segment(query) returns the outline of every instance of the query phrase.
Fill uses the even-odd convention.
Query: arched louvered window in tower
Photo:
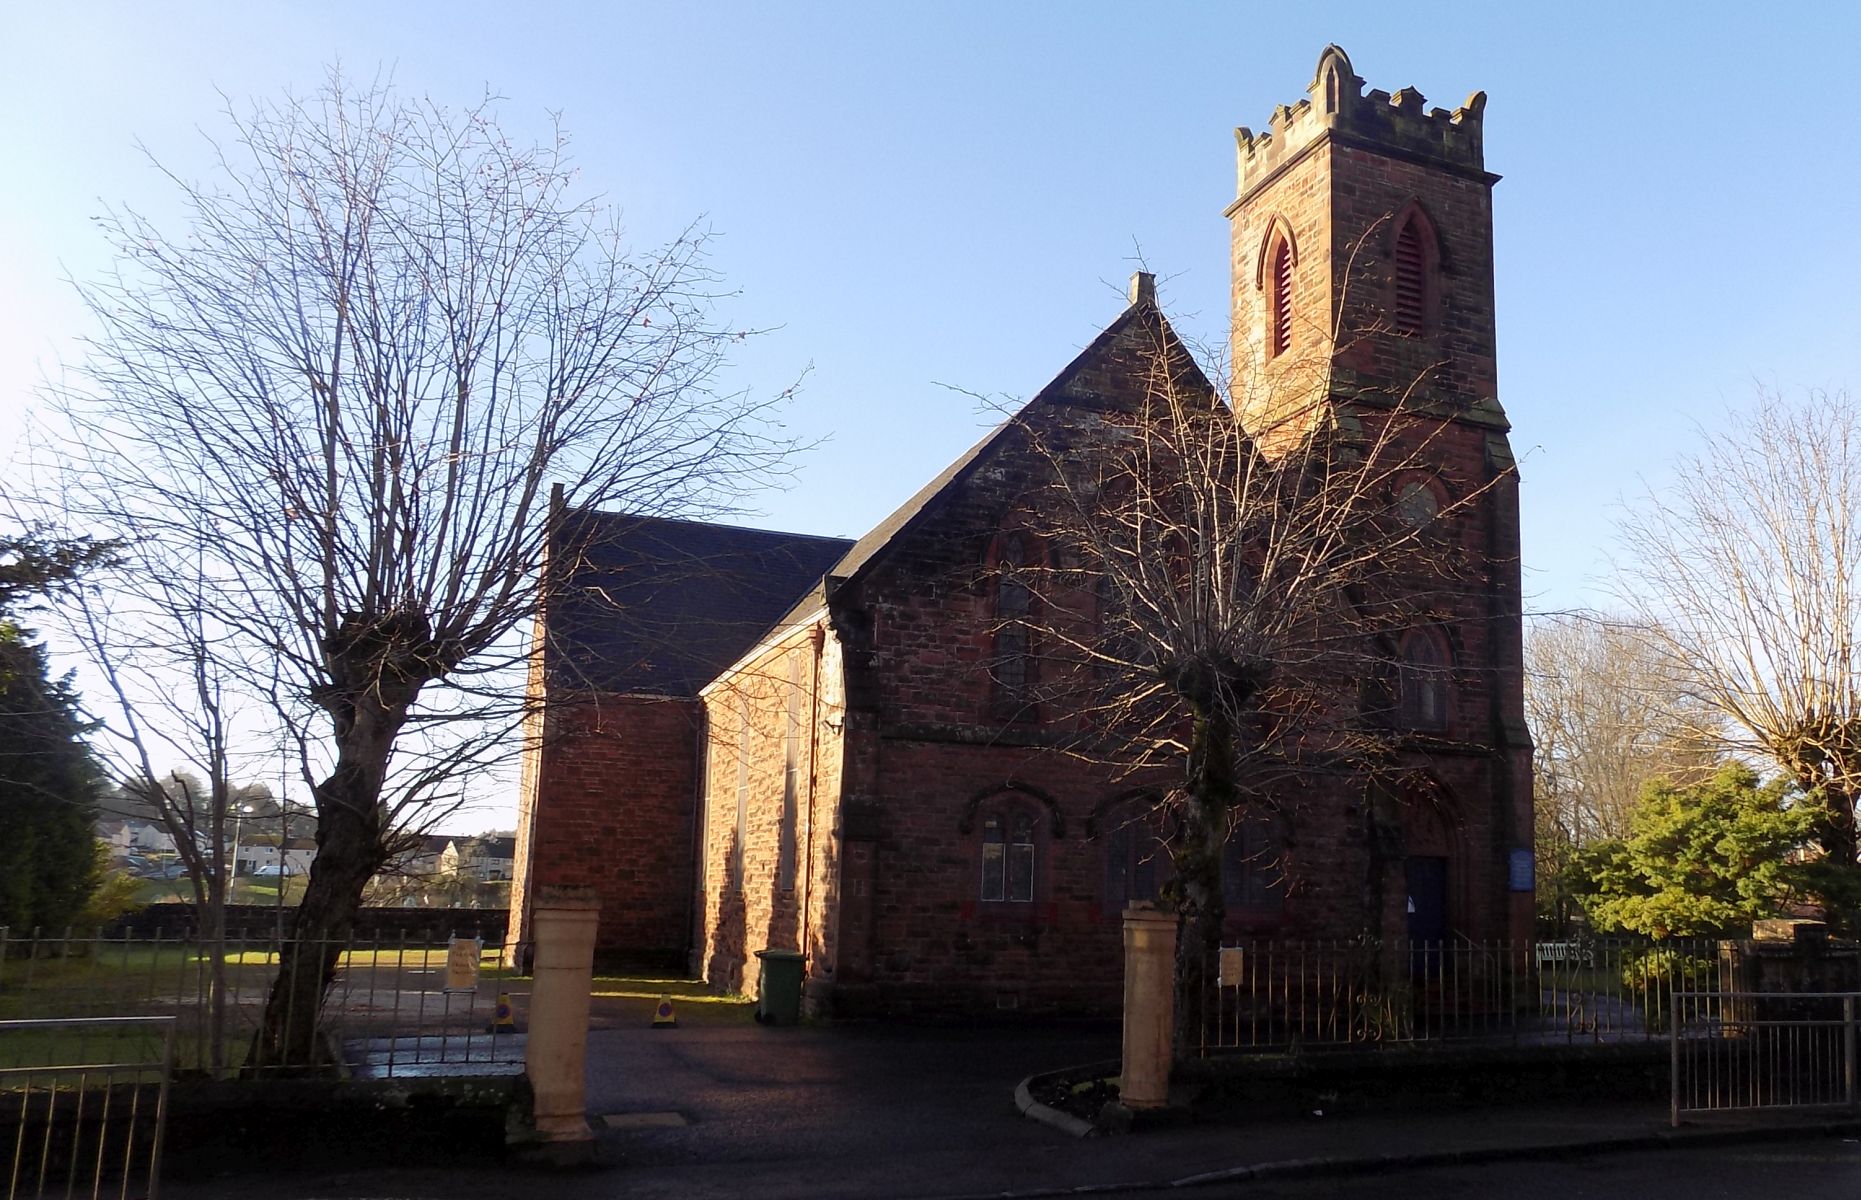
[[[1426,312],[1427,263],[1421,227],[1417,220],[1411,219],[1400,228],[1395,247],[1395,292],[1393,310],[1394,331],[1405,336],[1420,336],[1424,331]]]
[[[1281,355],[1290,348],[1292,337],[1292,253],[1290,243],[1283,238],[1274,243],[1270,264],[1271,283],[1269,321],[1269,345],[1271,357]]]

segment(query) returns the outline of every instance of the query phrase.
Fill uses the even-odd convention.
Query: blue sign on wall
[[[1513,892],[1535,892],[1535,869],[1533,852],[1527,849],[1517,848],[1510,851],[1509,862],[1509,889]]]

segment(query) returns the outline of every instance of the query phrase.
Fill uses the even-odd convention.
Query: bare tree
[[[1580,615],[1558,615],[1541,619],[1527,626],[1525,705],[1534,745],[1536,844],[1540,873],[1540,909],[1567,920],[1569,899],[1558,884],[1574,850],[1599,840],[1625,838],[1644,783],[1660,776],[1682,787],[1708,779],[1719,761],[1713,746],[1714,713],[1675,688],[1661,658],[1651,650],[1649,631],[1624,622]]]
[[[1722,718],[1707,733],[1727,752],[1757,756],[1775,763],[1821,811],[1815,836],[1828,864],[1857,867],[1856,799],[1861,793],[1861,587],[1861,413],[1844,393],[1812,392],[1795,401],[1762,392],[1752,410],[1732,414],[1721,432],[1704,436],[1702,449],[1679,459],[1670,486],[1650,493],[1620,519],[1620,535],[1628,556],[1619,573],[1619,589],[1676,689]]]
[[[93,738],[97,753],[117,792],[101,811],[157,818],[167,831],[194,897],[198,936],[206,958],[205,998],[209,1066],[217,1071],[225,1065],[227,907],[237,869],[229,842],[242,806],[251,807],[252,789],[234,786],[242,712],[251,709],[253,697],[241,693],[241,672],[221,658],[236,643],[222,644],[228,634],[200,599],[205,581],[185,570],[186,564],[160,558],[160,547],[143,539],[88,588],[72,590],[60,607],[64,637],[88,663],[107,695]]]
[[[1479,572],[1451,533],[1457,514],[1483,497],[1490,480],[1455,480],[1450,497],[1408,495],[1405,485],[1442,469],[1430,449],[1444,421],[1403,391],[1341,404],[1331,391],[1330,353],[1341,341],[1334,329],[1310,340],[1319,352],[1270,370],[1246,365],[1228,375],[1202,367],[1152,307],[1141,357],[1144,387],[1133,405],[1074,411],[1051,427],[1029,422],[1026,433],[1050,481],[1033,493],[1028,521],[1053,547],[1042,566],[1010,561],[998,568],[1032,593],[997,613],[997,630],[1030,625],[1044,648],[1043,702],[1082,718],[1075,751],[1116,766],[1155,789],[1168,818],[1173,897],[1184,919],[1177,970],[1178,1042],[1196,1037],[1223,924],[1222,851],[1233,829],[1252,814],[1285,806],[1303,782],[1343,778],[1365,785],[1394,764],[1399,740],[1389,722],[1400,686],[1392,640],[1404,630],[1450,617]],[[1008,660],[995,663],[998,685],[1025,688],[1012,633]]]
[[[515,750],[522,714],[521,626],[536,613],[551,481],[569,503],[651,513],[720,512],[782,470],[791,444],[771,432],[769,404],[715,386],[729,346],[743,335],[712,316],[718,288],[697,230],[646,256],[631,256],[608,209],[575,199],[563,135],[529,146],[503,133],[489,100],[462,112],[333,76],[319,93],[236,113],[212,185],[169,176],[189,212],[178,234],[125,211],[101,219],[121,265],[80,290],[96,323],[79,381],[53,393],[63,436],[51,454],[77,504],[69,518],[191,564],[214,664],[266,701],[314,776],[318,853],[253,1050],[267,1064],[316,1064],[320,1006],[367,881],[423,807],[453,798],[476,771]]]

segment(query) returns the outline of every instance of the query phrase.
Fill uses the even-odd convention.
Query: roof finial
[[[1156,302],[1155,277],[1153,273],[1138,270],[1131,275],[1128,290],[1128,299],[1130,304],[1148,303],[1154,306]]]

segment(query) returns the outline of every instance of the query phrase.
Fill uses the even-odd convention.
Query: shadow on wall
[[[769,906],[770,919],[766,938],[762,945],[748,947],[752,951],[765,948],[804,950],[799,941],[799,902],[802,895],[799,866],[790,870],[786,888],[780,870],[775,872],[770,885]]]
[[[837,947],[831,948],[824,938],[826,921],[824,914],[836,911],[840,899],[841,862],[840,843],[837,839],[829,839],[828,844],[820,850],[821,864],[818,874],[811,875],[801,910],[805,917],[808,904],[823,916],[821,923],[806,929],[806,944],[800,947],[808,957],[807,966],[809,981],[817,985],[832,985],[835,981]],[[813,889],[818,885],[825,890],[818,898]]]
[[[709,940],[710,956],[705,965],[704,978],[714,990],[735,994],[745,994],[746,926],[747,922],[742,845],[734,829],[731,834],[720,887],[716,894],[716,913]]]

